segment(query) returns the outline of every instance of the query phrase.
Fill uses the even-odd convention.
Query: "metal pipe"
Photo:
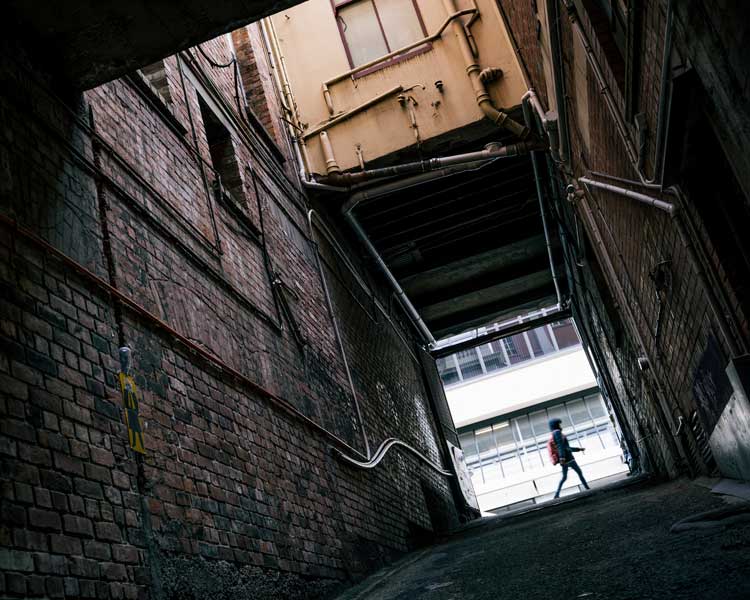
[[[552,59],[553,81],[557,103],[557,113],[560,131],[559,148],[559,156],[562,162],[567,163],[569,159],[569,145],[566,102],[562,56],[562,51],[559,26],[560,18],[558,6],[558,0],[547,0],[546,5]]]
[[[375,187],[362,190],[357,192],[352,195],[347,203],[343,205],[342,212],[347,213],[352,212],[360,202],[367,200],[371,200],[384,195],[410,187],[452,175],[476,169],[494,161],[488,160],[483,160],[457,165],[423,173],[410,177],[389,182]]]
[[[660,200],[644,194],[610,184],[593,180],[586,177],[581,177],[577,180],[583,184],[592,187],[601,189],[627,197],[642,203],[647,204],[664,211],[673,217],[677,209],[674,204]]]
[[[303,134],[303,139],[307,139],[320,133],[330,128],[339,123],[349,119],[359,113],[365,110],[387,98],[404,90],[403,86],[398,85],[368,100],[354,108],[325,122],[318,126],[308,131]]]
[[[562,298],[549,232],[546,214],[546,209],[540,175],[536,152],[532,151],[530,154],[535,184],[547,251],[550,269],[556,294],[558,311],[562,306]],[[522,109],[527,126],[531,129],[533,125],[532,121],[533,117],[528,99],[522,103]]]
[[[475,93],[477,104],[487,118],[498,126],[511,132],[520,138],[525,139],[529,133],[528,129],[511,118],[504,112],[495,107],[487,90],[480,76],[481,69],[474,56],[462,22],[454,19],[452,26],[466,66],[466,71]],[[456,12],[455,0],[442,0],[448,15]]]
[[[636,345],[644,355],[648,356],[646,345],[639,329],[628,298],[625,293],[609,254],[608,248],[602,237],[589,203],[585,190],[573,192],[573,197],[578,198],[578,205],[592,235],[592,241],[600,262],[618,303],[624,314],[622,320],[626,328],[630,328],[630,333]],[[665,439],[671,451],[676,464],[685,458],[682,447],[678,445],[671,433],[667,417],[669,411],[663,406],[664,400],[660,389],[657,389],[656,398],[656,409],[657,417],[661,420]]]
[[[341,170],[336,161],[330,140],[326,131],[322,131],[320,134],[320,142],[325,161],[327,172],[329,176],[336,174],[340,174]]]
[[[349,457],[336,448],[336,453],[344,460],[348,463],[363,469],[373,469],[383,460],[390,449],[396,446],[402,447],[417,457],[438,473],[446,477],[453,477],[453,473],[445,470],[439,465],[428,458],[417,449],[403,441],[392,438],[388,438],[383,441],[374,455],[369,461],[362,461]]]
[[[556,117],[556,113],[552,112],[546,112],[543,107],[533,87],[530,87],[522,97],[522,103],[527,100],[530,102],[532,107],[538,116],[541,124],[546,134],[549,144],[550,150],[554,155],[559,156],[559,139],[557,123],[557,119],[552,117]],[[527,122],[527,126],[531,127],[531,124]]]
[[[580,40],[585,52],[587,60],[594,74],[607,107],[615,123],[616,128],[625,148],[628,159],[644,187],[661,190],[661,185],[654,184],[644,176],[638,166],[639,154],[627,130],[627,125],[614,98],[586,34],[581,26],[573,0],[563,0],[573,30]]]
[[[660,93],[656,127],[657,131],[653,177],[645,182],[650,184],[655,183],[663,184],[664,148],[669,99],[671,86],[669,79],[673,32],[674,0],[669,0],[667,8],[667,14],[665,27],[664,48],[662,60],[662,68],[660,86]],[[644,175],[639,171],[639,178],[644,179]]]
[[[396,295],[399,301],[421,334],[425,342],[429,345],[434,344],[436,340],[414,306],[411,302],[393,274],[372,243],[364,230],[352,212],[344,212],[344,217],[354,231],[359,240],[364,246],[390,284]]]
[[[497,144],[488,144],[483,150],[444,157],[440,157],[375,169],[349,173],[331,173],[321,182],[348,185],[379,178],[416,173],[424,173],[450,166],[522,155],[534,150],[542,150],[547,146],[535,141],[523,141],[518,143],[501,146]],[[324,155],[328,149],[324,146]],[[325,156],[328,164],[329,157]]]
[[[436,341],[433,335],[373,244],[353,213],[357,205],[363,201],[372,199],[419,184],[482,167],[492,161],[484,160],[462,165],[453,166],[403,179],[387,183],[372,189],[363,190],[353,194],[348,202],[342,206],[341,211],[344,217],[388,281],[402,306],[428,346],[432,346]]]

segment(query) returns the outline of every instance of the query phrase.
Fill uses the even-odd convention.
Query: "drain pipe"
[[[481,69],[474,56],[464,25],[460,20],[456,19],[451,23],[458,42],[466,67],[467,74],[471,81],[475,94],[477,104],[487,118],[498,126],[511,132],[520,138],[525,139],[529,134],[528,128],[515,121],[504,112],[495,107],[480,75]],[[455,0],[442,0],[448,14],[453,14],[457,12]]]
[[[565,102],[564,75],[562,61],[562,51],[559,26],[560,18],[558,6],[558,0],[547,0],[546,4],[552,57],[553,81],[557,103],[557,114],[559,122],[560,135],[559,144],[559,156],[562,163],[567,163],[569,159],[569,145],[567,121],[567,113]]]
[[[540,174],[537,157],[537,152],[533,151],[530,153],[536,190],[543,228],[551,275],[553,280],[557,301],[557,311],[561,310],[563,302],[558,279],[549,232],[546,214],[546,209],[543,190],[541,185]],[[532,131],[533,123],[533,117],[530,106],[530,102],[527,98],[522,104],[523,113],[527,125]]]
[[[437,342],[429,329],[386,264],[360,224],[352,212],[344,212],[343,216],[355,233],[358,239],[364,246],[377,265],[379,269],[386,278],[394,291],[399,301],[419,331],[425,343],[430,346]]]

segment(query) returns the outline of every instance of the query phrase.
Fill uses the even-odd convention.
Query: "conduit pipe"
[[[647,347],[639,329],[629,300],[621,283],[609,254],[608,248],[603,239],[592,210],[589,205],[586,190],[582,189],[576,190],[572,184],[568,191],[573,200],[577,200],[584,220],[588,225],[595,251],[617,301],[624,314],[623,322],[626,328],[629,327],[632,336],[641,352],[648,356]],[[665,439],[676,461],[685,459],[684,450],[674,439],[667,415],[670,411],[663,406],[665,402],[660,388],[656,394],[657,417],[661,420]]]
[[[538,116],[540,122],[549,142],[549,148],[552,153],[559,157],[559,138],[556,118],[557,114],[552,111],[546,113],[533,87],[532,86],[522,97],[522,103],[528,101]],[[527,127],[533,126],[527,121]]]
[[[586,177],[581,177],[577,180],[584,185],[608,191],[619,195],[624,196],[645,204],[650,205],[666,212],[671,216],[675,215],[677,208],[674,204],[657,199],[651,196],[607,183],[596,181]]]
[[[529,130],[525,127],[511,118],[504,112],[495,107],[480,75],[481,69],[475,58],[463,24],[460,20],[452,20],[452,26],[455,34],[466,66],[466,71],[474,90],[477,104],[487,118],[498,126],[507,130],[523,140],[529,135]],[[442,0],[446,10],[450,16],[457,12],[454,0]]]
[[[495,143],[486,145],[483,150],[444,157],[435,158],[412,162],[381,168],[349,173],[342,173],[329,170],[328,176],[321,180],[325,183],[340,185],[350,185],[380,178],[418,173],[424,173],[451,166],[522,155],[535,150],[546,150],[546,145],[536,141],[523,141],[516,144],[511,144],[503,146]],[[321,139],[326,165],[332,164],[337,166],[330,143],[323,143],[323,133]]]
[[[555,290],[557,302],[557,310],[562,309],[562,298],[550,237],[546,214],[546,209],[543,190],[541,185],[540,174],[537,158],[537,152],[530,152],[536,190],[542,223],[551,274]],[[523,100],[522,106],[524,117],[529,128],[533,128],[533,117],[530,106],[530,99]]]
[[[446,477],[453,477],[453,473],[445,470],[412,446],[400,440],[393,438],[386,438],[369,461],[360,461],[346,455],[338,449],[334,449],[346,462],[363,469],[373,469],[383,460],[390,449],[396,446],[404,448],[421,460],[438,473]]]
[[[566,100],[563,67],[563,60],[559,26],[560,19],[558,5],[558,0],[547,0],[546,4],[552,59],[553,81],[557,103],[557,112],[560,130],[559,147],[559,156],[561,161],[565,163],[570,159],[569,150],[570,146],[568,135]]]
[[[361,201],[370,200],[403,189],[437,179],[482,167],[492,161],[484,160],[457,166],[448,167],[427,173],[423,173],[412,177],[387,183],[377,187],[361,191],[353,194],[348,202],[341,207],[342,215],[390,285],[400,303],[427,346],[433,346],[436,342],[435,338],[371,241],[354,214],[354,210]]]

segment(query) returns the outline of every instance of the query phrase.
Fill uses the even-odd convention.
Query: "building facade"
[[[628,473],[629,467],[623,454],[627,449],[613,413],[601,394],[571,319],[565,319],[437,359],[438,366],[480,508],[484,512],[498,512],[544,501],[553,497],[560,479],[560,467],[551,464],[547,446],[550,435],[548,423],[551,418],[560,418],[571,445],[586,448],[586,453],[575,455],[590,485],[602,485]],[[570,475],[560,495],[566,495],[583,489],[575,475]],[[460,343],[469,333],[442,341],[443,344]],[[502,330],[513,323],[506,322],[488,328]],[[487,332],[480,330],[469,335],[480,335]]]

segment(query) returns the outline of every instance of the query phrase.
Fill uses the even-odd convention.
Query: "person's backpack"
[[[549,439],[547,444],[550,457],[551,461],[553,465],[558,465],[560,462],[559,449],[558,451],[557,445],[554,440],[554,435],[551,435]]]

